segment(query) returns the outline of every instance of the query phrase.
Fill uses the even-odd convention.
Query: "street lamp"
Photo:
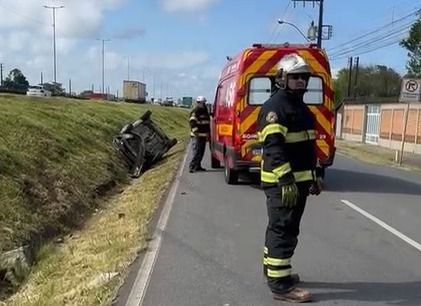
[[[102,94],[106,93],[105,92],[105,42],[107,42],[111,40],[109,39],[97,39],[98,41],[102,41]]]
[[[279,19],[278,22],[278,24],[286,24],[291,26],[298,31],[307,42],[311,42],[310,41],[298,27],[292,23],[287,22],[283,20]]]
[[[54,58],[54,83],[57,83],[56,66],[56,39],[55,20],[55,13],[56,9],[60,9],[65,7],[63,6],[44,6],[44,8],[51,9],[52,9],[53,15],[53,32]]]

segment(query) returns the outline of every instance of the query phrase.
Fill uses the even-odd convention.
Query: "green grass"
[[[366,162],[379,165],[383,165],[403,169],[410,171],[414,171],[421,172],[421,164],[418,157],[414,159],[410,156],[417,156],[416,154],[410,153],[405,152],[403,156],[403,164],[399,165],[395,160],[395,150],[374,145],[367,144],[359,142],[348,141],[342,140],[337,139],[336,142],[338,153]]]
[[[141,251],[146,249],[148,236],[147,225],[169,185],[183,155],[186,143],[180,143],[174,148],[166,159],[153,168],[142,175],[140,179],[131,181],[122,192],[109,197],[92,217],[84,224],[83,228],[66,237],[63,243],[59,244],[50,243],[44,246],[38,253],[37,262],[27,280],[18,293],[8,299],[1,305],[14,306],[29,306],[38,305],[42,306],[69,305],[75,306],[98,305],[110,305],[127,274],[129,266]],[[99,283],[93,282],[105,273],[117,273],[112,279]]]
[[[0,101],[0,253],[22,245],[41,235],[45,237],[53,237],[60,233],[65,233],[82,223],[99,204],[95,200],[97,187],[128,181],[126,172],[112,147],[112,137],[116,135],[123,124],[137,119],[148,109],[152,109],[152,118],[169,136],[184,140],[188,134],[187,112],[183,110],[156,106],[83,101],[56,98],[46,99],[21,96],[2,95]]]

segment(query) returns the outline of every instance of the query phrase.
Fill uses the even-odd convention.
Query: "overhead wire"
[[[382,30],[385,29],[386,25],[390,24],[392,26],[398,24],[400,21],[401,17],[398,17],[398,19],[395,19],[395,9],[397,5],[398,4],[393,5],[386,9],[389,10],[393,10],[392,18],[388,17],[382,17],[380,22],[376,22],[380,20],[381,19],[373,19],[376,20],[373,24],[373,26],[374,30],[371,32],[377,32]],[[404,17],[408,14],[413,16],[414,11],[417,12],[421,7],[416,7],[409,8],[405,5],[406,9],[400,11],[400,15]],[[338,48],[353,42],[349,40],[347,41],[343,41],[332,47],[326,50],[330,52]],[[362,34],[363,37],[356,37],[351,40],[354,40],[361,39],[371,34],[370,32]],[[412,0],[404,0],[398,3],[403,3],[412,2]],[[392,19],[392,21],[389,20]]]
[[[291,1],[289,1],[285,9],[281,18],[278,18],[283,20],[287,19],[289,20],[293,11],[293,10],[290,9],[291,5]],[[275,35],[271,42],[275,42],[278,38],[282,29],[283,25],[279,25],[277,22],[278,19],[276,19],[276,25],[277,25],[275,29]],[[289,13],[288,11],[289,9]],[[287,15],[288,13],[288,17]]]
[[[366,47],[382,41],[383,40],[388,38],[398,33],[398,34],[402,34],[402,30],[404,32],[408,31],[412,23],[413,22],[409,22],[409,23],[404,24],[399,27],[392,29],[387,32],[381,34],[366,40],[360,42],[354,45],[335,52],[330,53],[330,57],[335,57],[346,54],[352,53],[357,51],[362,48],[366,48]]]
[[[278,18],[277,13],[276,11],[275,19],[276,17],[275,22],[274,26],[273,24],[272,30],[271,32],[269,41],[272,42],[274,38],[274,36],[276,33],[278,29],[278,25],[279,26],[277,22]],[[286,0],[288,1],[286,6],[284,10],[284,16],[287,10],[290,5],[291,1],[290,0]]]
[[[360,55],[364,54],[381,49],[399,42],[404,38],[404,34],[406,34],[408,29],[404,29],[399,32],[395,33],[396,34],[385,38],[373,45],[368,45],[364,48],[361,48],[353,53],[355,55]],[[349,53],[344,53],[346,54],[339,55],[332,57],[330,57],[330,60],[335,61],[341,59],[347,58],[349,55]]]
[[[397,43],[402,39],[400,38],[396,38],[398,39],[393,39],[392,41],[386,42],[384,44],[377,46],[374,47],[370,49],[356,53],[355,55],[360,55],[368,53],[379,50],[386,47],[393,45]],[[348,56],[338,56],[340,57],[330,58],[330,61],[336,61],[348,58]]]
[[[378,28],[374,30],[357,37],[346,42],[333,47],[334,48],[327,49],[327,52],[331,52],[339,48],[344,47],[355,42],[365,38],[373,34],[375,34],[381,32],[385,30],[391,26],[395,26],[401,22],[411,17],[416,16],[417,12],[418,14],[421,8],[417,8],[417,9],[395,21],[389,23]],[[411,22],[412,24],[412,19]]]

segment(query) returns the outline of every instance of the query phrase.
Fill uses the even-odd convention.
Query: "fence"
[[[339,112],[337,117],[338,121],[337,136],[346,140],[365,142],[397,150],[401,148],[403,140],[405,143],[405,151],[421,154],[421,104],[417,103],[409,104],[395,103],[391,104],[344,105]]]

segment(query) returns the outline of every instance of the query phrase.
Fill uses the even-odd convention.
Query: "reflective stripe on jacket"
[[[304,182],[314,180],[316,176],[315,172],[317,159],[315,147],[315,143],[316,135],[314,117],[310,110],[300,97],[293,96],[287,93],[283,90],[279,90],[268,99],[261,108],[258,118],[259,132],[259,139],[262,143],[263,153],[261,167],[261,181],[263,187],[268,187],[279,184],[285,184],[293,182]]]
[[[191,129],[191,133],[190,133],[192,137],[209,137],[210,131],[210,117],[208,111],[206,107],[196,107],[191,111],[189,121]]]

